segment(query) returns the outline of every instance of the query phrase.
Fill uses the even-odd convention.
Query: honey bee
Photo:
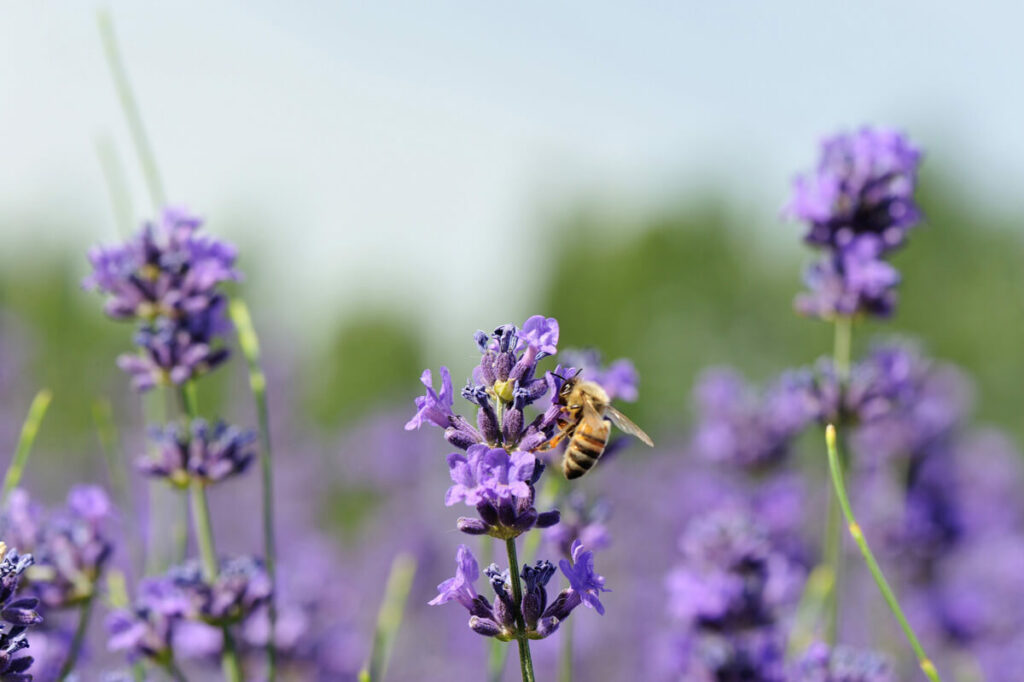
[[[624,432],[637,437],[648,446],[653,447],[653,442],[649,436],[627,417],[611,405],[609,396],[602,386],[595,382],[578,379],[579,371],[573,376],[568,378],[557,377],[564,382],[557,396],[565,417],[558,420],[559,432],[548,441],[543,449],[555,448],[564,438],[570,439],[563,458],[563,473],[570,480],[581,477],[595,465],[607,446],[612,423]]]

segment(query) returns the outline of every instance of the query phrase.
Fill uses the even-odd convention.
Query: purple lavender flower
[[[224,314],[227,299],[219,289],[223,282],[241,279],[234,267],[236,252],[232,246],[198,233],[201,221],[178,209],[165,209],[158,224],[146,224],[139,233],[126,243],[115,247],[93,249],[88,256],[94,272],[84,280],[83,286],[107,295],[106,313],[116,319],[141,321],[135,340],[139,353],[121,355],[118,360],[119,366],[131,375],[133,386],[140,392],[168,383],[179,385],[216,367],[227,358],[228,352],[217,340],[229,327]]]
[[[714,369],[704,373],[698,381],[695,391],[699,420],[693,443],[696,452],[711,461],[722,462],[750,469],[755,469],[780,464],[788,455],[792,441],[806,427],[812,416],[812,403],[803,382],[794,374],[785,374],[761,396],[745,382],[738,373],[730,369]]]
[[[198,561],[190,561],[171,569],[168,575],[178,589],[184,593],[190,604],[187,616],[207,624],[221,626],[230,625],[240,622],[269,600],[272,590],[271,583],[261,561],[250,557],[241,557],[222,561],[216,578],[212,583],[203,579]]]
[[[794,187],[794,196],[787,210],[790,215],[807,222],[810,228],[804,240],[815,246],[824,247],[826,254],[807,269],[805,280],[810,292],[797,297],[796,308],[803,314],[825,319],[860,314],[888,316],[895,306],[899,272],[882,258],[886,253],[904,242],[908,230],[919,221],[920,213],[913,198],[920,154],[901,134],[887,130],[865,128],[853,135],[840,135],[825,142],[821,160],[815,176],[798,178]]]
[[[162,429],[154,430],[151,437],[158,445],[156,456],[142,458],[139,463],[140,470],[146,475],[165,479],[176,486],[185,487],[193,479],[209,483],[215,483],[244,472],[256,456],[253,447],[256,438],[254,434],[219,421],[211,425],[206,420],[196,419],[191,422],[187,432],[179,423],[173,423]]]
[[[107,617],[108,647],[111,651],[124,651],[129,661],[136,661],[146,657],[164,665],[172,658],[174,629],[192,606],[184,591],[168,576],[143,579],[139,585],[139,593],[133,608],[113,610]]]
[[[593,553],[585,549],[580,541],[576,539],[571,548],[572,562],[564,559],[560,560],[559,567],[570,583],[570,593],[588,607],[595,609],[599,614],[604,615],[604,608],[597,596],[602,592],[611,591],[604,587],[605,581],[604,577],[599,575],[595,572]]]
[[[851,316],[861,313],[887,318],[895,307],[897,300],[896,288],[900,282],[899,272],[889,263],[881,259],[884,250],[881,240],[871,235],[864,235],[854,239],[839,251],[826,255],[808,267],[804,279],[809,291],[796,297],[795,307],[800,314],[828,320],[836,317]]]
[[[800,177],[794,182],[794,195],[786,211],[792,216],[808,223],[809,230],[805,238],[808,243],[835,249],[846,247],[859,235],[872,235],[878,238],[886,250],[903,244],[907,231],[920,220],[920,212],[914,200],[914,194],[921,154],[901,133],[887,129],[866,127],[855,133],[838,135],[823,141],[821,158],[814,174]]]
[[[538,513],[534,505],[535,492],[533,484],[538,480],[544,467],[533,454],[516,451],[510,454],[502,448],[489,448],[485,445],[471,445],[466,454],[454,453],[449,455],[448,462],[453,483],[445,496],[445,504],[450,507],[460,501],[477,508],[480,518],[461,517],[458,521],[459,529],[469,534],[479,535],[487,534],[500,539],[515,537],[534,527],[546,528],[558,522],[560,514],[556,511]]]
[[[31,682],[32,676],[28,672],[33,663],[32,656],[17,656],[19,652],[29,647],[29,643],[26,634],[28,628],[42,623],[42,618],[36,610],[38,602],[35,598],[15,598],[15,594],[18,590],[20,577],[33,562],[33,557],[29,554],[21,555],[15,550],[8,550],[5,544],[0,541],[0,624],[0,682]]]
[[[873,652],[852,649],[840,646],[830,650],[828,646],[819,643],[811,646],[796,665],[790,678],[794,682],[896,682],[897,678],[892,668],[885,658]]]
[[[181,209],[166,208],[159,223],[146,223],[138,234],[123,244],[111,247],[96,247],[87,254],[94,271],[83,282],[83,287],[108,295],[105,311],[115,319],[141,319],[152,320],[158,317],[178,318],[191,315],[211,307],[223,297],[216,289],[221,282],[241,279],[234,267],[237,253],[231,245],[198,233],[202,221]]]
[[[425,421],[445,429],[445,438],[454,446],[465,450],[475,443],[527,452],[535,450],[551,437],[559,412],[551,408],[528,423],[523,410],[547,394],[549,383],[545,377],[536,377],[537,361],[557,351],[558,323],[552,318],[533,316],[520,329],[510,324],[499,327],[490,335],[480,331],[474,336],[481,354],[480,364],[473,370],[473,378],[460,393],[479,409],[475,428],[469,421],[453,412],[453,392],[447,368],[442,367],[442,387],[440,393],[433,390],[430,371],[425,371],[420,380],[427,386],[427,393],[416,400],[417,412],[406,425],[406,429],[419,428]]]
[[[429,603],[435,605],[457,600],[471,615],[469,626],[476,633],[506,641],[515,638],[517,616],[522,614],[526,629],[526,635],[531,639],[543,639],[551,635],[578,605],[585,604],[603,614],[603,607],[597,597],[598,592],[605,591],[603,578],[594,571],[593,554],[578,546],[574,547],[574,563],[563,561],[562,569],[570,581],[570,587],[561,591],[554,600],[549,601],[546,586],[555,573],[555,567],[543,559],[532,566],[524,565],[520,573],[523,587],[522,601],[517,604],[514,600],[510,572],[492,564],[485,572],[495,594],[494,603],[476,592],[475,583],[480,574],[479,567],[469,548],[462,544],[458,549],[456,575],[438,585],[438,596]]]
[[[683,562],[667,575],[666,584],[669,593],[668,612],[680,628],[681,666],[684,672],[695,676],[704,675],[719,679],[737,679],[727,675],[750,674],[739,678],[781,682],[784,634],[779,626],[783,608],[790,606],[798,593],[802,578],[801,570],[772,546],[768,533],[748,515],[737,509],[725,508],[694,519],[688,525],[681,541]]]
[[[26,575],[30,589],[46,607],[62,608],[76,605],[93,596],[96,585],[113,551],[113,544],[106,527],[113,514],[113,507],[105,492],[100,487],[89,485],[77,485],[70,490],[65,508],[44,519],[41,510],[33,504],[25,492],[16,490],[4,515],[5,524],[25,547],[33,552],[34,564]]]
[[[154,322],[145,324],[135,336],[135,342],[139,349],[137,353],[119,355],[117,365],[132,377],[133,387],[141,393],[161,385],[179,385],[213,370],[227,360],[229,353],[226,348],[215,345],[216,336],[224,330],[226,322],[223,316],[224,302],[223,298],[208,309],[194,313],[189,318],[182,320],[159,318]]]

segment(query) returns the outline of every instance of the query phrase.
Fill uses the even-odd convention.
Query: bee
[[[580,380],[578,371],[570,378],[557,377],[564,382],[558,394],[558,402],[565,416],[558,421],[559,432],[548,441],[543,449],[555,448],[563,439],[569,438],[563,459],[563,472],[567,479],[576,479],[588,472],[602,455],[608,443],[612,423],[624,432],[637,437],[648,446],[653,447],[653,442],[649,436],[626,416],[610,404],[610,398],[602,386],[592,381]]]

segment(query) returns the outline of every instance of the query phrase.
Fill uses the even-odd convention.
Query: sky
[[[170,198],[206,216],[210,229],[242,244],[261,268],[252,289],[288,322],[305,322],[384,301],[426,323],[441,310],[455,328],[475,328],[492,315],[497,291],[515,289],[506,305],[519,314],[542,278],[545,226],[577,201],[591,200],[623,212],[715,192],[752,218],[753,227],[795,243],[799,228],[782,224],[778,214],[794,172],[812,164],[818,139],[831,131],[873,123],[905,128],[970,201],[1017,211],[1024,168],[1024,89],[1018,87],[1024,44],[1018,37],[1024,9],[1015,3],[909,2],[486,2],[134,2],[110,2],[120,46]],[[118,236],[96,152],[98,139],[110,140],[123,166],[139,219],[152,212],[98,39],[95,3],[0,2],[0,224],[7,257],[35,248],[80,248]]]

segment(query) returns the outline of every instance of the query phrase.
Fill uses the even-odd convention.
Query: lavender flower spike
[[[815,173],[796,179],[794,193],[786,212],[810,225],[805,238],[808,243],[833,249],[844,249],[859,235],[873,235],[881,241],[883,251],[902,245],[908,230],[918,222],[921,213],[913,200],[921,154],[901,133],[891,130],[866,127],[855,133],[838,135],[823,142],[820,161]]]

